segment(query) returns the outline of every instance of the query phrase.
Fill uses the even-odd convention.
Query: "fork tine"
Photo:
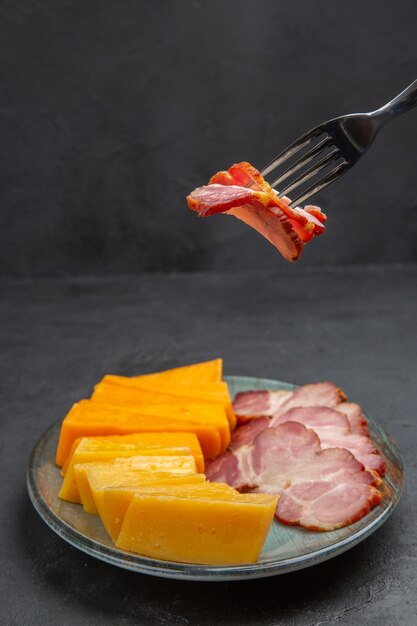
[[[307,190],[301,195],[295,199],[289,204],[290,208],[294,208],[322,189],[328,185],[343,174],[343,173],[349,169],[350,165],[347,161],[344,161],[338,165],[319,182],[311,187]]]
[[[321,127],[319,127],[310,131],[309,131],[303,135],[294,142],[282,152],[274,159],[261,171],[261,175],[264,177],[305,146],[322,133]]]
[[[321,141],[311,150],[299,159],[278,178],[270,184],[273,188],[281,183],[309,162],[323,150],[331,145],[332,145],[332,138],[328,136]]]
[[[298,187],[317,174],[330,163],[334,160],[339,157],[339,150],[340,149],[336,148],[322,159],[308,169],[292,183],[283,190],[278,193],[279,197],[285,196],[290,194],[294,189]]]

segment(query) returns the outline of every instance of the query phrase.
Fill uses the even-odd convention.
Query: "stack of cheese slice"
[[[86,513],[99,515],[107,532],[118,547],[154,558],[192,563],[223,564],[254,563],[258,558],[273,518],[277,500],[275,496],[260,494],[241,494],[226,484],[207,482],[204,473],[204,459],[215,457],[227,448],[236,422],[226,383],[222,381],[222,360],[216,360],[130,378],[111,375],[105,376],[96,386],[91,398],[75,404],[63,420],[56,457],[63,479],[59,497],[68,501],[82,504]]]
[[[142,554],[153,558],[191,563],[205,563],[215,565],[232,565],[257,562],[270,527],[277,503],[277,496],[262,494],[240,494],[227,485],[220,483],[204,483],[200,485],[188,485],[164,487],[145,487],[128,494],[132,497],[124,516],[122,525],[116,541],[116,547]],[[121,495],[125,497],[123,489],[105,490],[104,505],[114,518]]]
[[[148,469],[140,461],[145,457],[129,457],[106,462],[75,464],[76,478],[84,506],[87,510],[93,501],[91,513],[98,512],[106,530],[117,547],[153,558],[193,563],[224,564],[253,563],[257,560],[270,527],[277,502],[277,497],[263,494],[241,494],[226,484],[206,482],[204,474],[190,473],[185,468],[165,465],[165,471]]]
[[[82,400],[73,406],[63,421],[55,460],[59,466],[63,466],[70,453],[75,440],[81,437],[92,436],[123,435],[135,433],[158,432],[181,432],[194,433],[198,438],[205,458],[213,458],[226,449],[230,440],[230,432],[234,427],[236,422],[226,382],[221,381],[222,371],[222,359],[216,360],[154,374],[133,377],[105,376],[101,382],[96,385],[94,392],[89,400]]]
[[[206,482],[205,474],[194,473],[185,463],[181,464],[174,459],[169,462],[162,463],[155,469],[150,465],[146,466],[143,462],[143,457],[131,457],[126,459],[118,459],[108,462],[87,463],[76,465],[76,478],[82,503],[85,511],[92,514],[98,514],[103,518],[103,503],[104,491],[108,488],[120,487],[127,488],[138,488],[144,485],[155,485],[192,484]],[[114,533],[109,531],[110,536],[114,539]],[[107,525],[103,523],[108,531]]]
[[[73,502],[81,502],[79,491],[75,475],[75,468],[80,464],[124,458],[134,458],[136,463],[153,471],[162,470],[166,467],[172,467],[196,473],[197,465],[200,471],[204,469],[202,453],[197,438],[191,433],[172,433],[170,446],[168,442],[168,433],[155,433],[154,437],[148,437],[149,441],[140,434],[124,436],[94,437],[83,437],[76,441],[71,455],[64,466],[61,472],[64,478],[59,495],[61,499]]]

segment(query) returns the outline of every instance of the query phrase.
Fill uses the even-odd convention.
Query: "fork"
[[[384,106],[374,111],[367,113],[359,113],[338,117],[323,123],[304,134],[282,152],[261,171],[263,178],[271,173],[275,177],[279,168],[298,153],[309,146],[311,148],[294,162],[270,184],[274,188],[286,181],[286,186],[277,192],[278,197],[287,196],[310,180],[323,173],[311,186],[301,192],[299,196],[290,202],[290,207],[294,208],[337,179],[350,169],[366,152],[372,144],[378,132],[387,122],[417,106],[417,80]],[[331,165],[336,166],[329,171]],[[295,173],[300,174],[294,179]],[[312,164],[306,169],[307,164]]]

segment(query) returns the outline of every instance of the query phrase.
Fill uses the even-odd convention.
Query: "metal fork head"
[[[376,135],[384,120],[374,113],[365,113],[339,117],[320,125],[303,135],[281,153],[262,170],[261,174],[265,177],[272,174],[271,187],[278,187],[278,197],[289,195],[296,190],[299,194],[289,205],[294,208],[338,178],[352,167],[363,155],[375,139]],[[287,166],[285,170],[280,169],[283,164]],[[310,186],[304,187],[310,181]],[[295,161],[292,157],[298,157]]]

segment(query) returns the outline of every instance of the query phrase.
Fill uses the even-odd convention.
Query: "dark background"
[[[261,167],[300,133],[322,121],[340,114],[377,108],[417,77],[416,2],[310,1],[289,2],[236,0],[201,2],[197,0],[137,1],[6,0],[0,6],[0,273],[7,276],[50,276],[160,271],[282,267],[286,264],[268,242],[239,222],[221,217],[200,221],[186,208],[185,195],[206,181],[212,173],[244,158]],[[316,197],[329,218],[327,233],[307,249],[299,265],[408,262],[417,260],[417,203],[415,177],[415,154],[417,143],[417,110],[385,128],[369,155],[342,180]]]

